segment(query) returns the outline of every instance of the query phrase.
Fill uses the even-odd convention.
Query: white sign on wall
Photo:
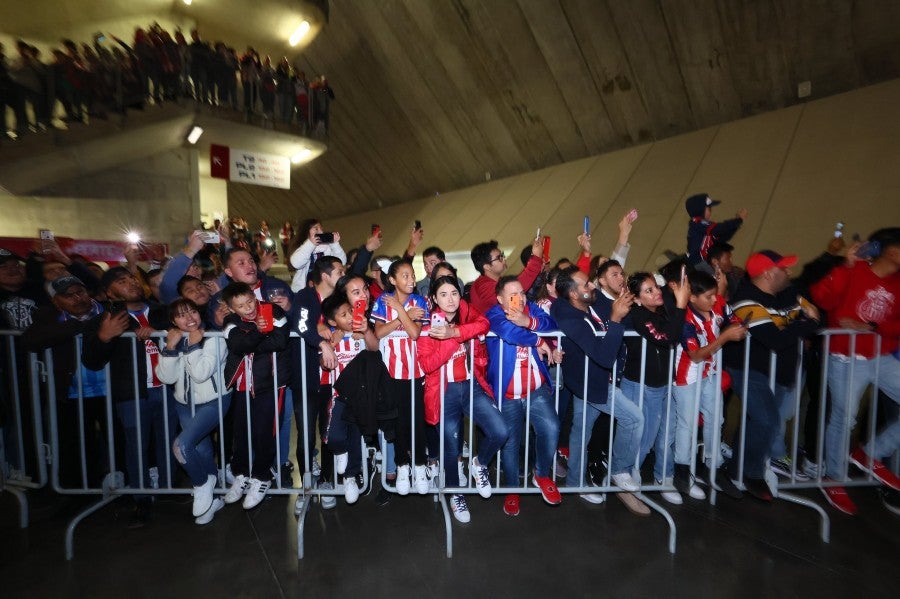
[[[238,149],[212,144],[210,147],[211,177],[223,178],[231,181],[286,189],[290,189],[290,159],[286,157]]]

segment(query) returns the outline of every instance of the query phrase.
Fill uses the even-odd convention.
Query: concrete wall
[[[138,231],[144,239],[168,243],[177,248],[182,245],[186,233],[195,227],[195,214],[199,214],[199,201],[191,183],[190,150],[178,149],[128,165],[48,187],[40,197],[0,195],[0,236],[35,237],[39,228],[51,228],[56,235],[83,239],[118,240],[129,230]]]
[[[364,240],[372,223],[380,224],[385,234],[384,254],[400,254],[408,241],[408,229],[416,218],[422,221],[427,234],[423,246],[436,244],[447,252],[467,252],[479,241],[496,238],[508,253],[517,252],[532,238],[537,225],[553,238],[552,259],[577,255],[576,241],[585,214],[591,216],[594,253],[607,253],[613,248],[618,220],[633,206],[641,212],[634,228],[628,270],[654,269],[664,249],[684,252],[687,218],[682,201],[692,193],[705,192],[724,202],[713,211],[714,220],[730,219],[740,207],[749,208],[750,216],[733,240],[740,263],[754,250],[770,248],[808,260],[824,250],[838,220],[846,222],[845,232],[865,235],[882,226],[900,225],[900,156],[900,79],[852,92],[646,144],[375,211],[329,220],[324,228],[341,232],[347,248]],[[473,275],[470,262],[457,260],[465,279]],[[518,258],[509,261],[512,271],[518,270]]]

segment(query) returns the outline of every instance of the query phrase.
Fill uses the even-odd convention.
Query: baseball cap
[[[691,217],[703,217],[706,207],[712,207],[721,204],[721,201],[711,199],[706,193],[702,193],[693,195],[686,199],[685,204],[686,210]]]
[[[751,255],[746,262],[745,270],[750,278],[754,278],[762,274],[772,268],[788,268],[794,266],[798,261],[798,257],[794,255],[783,256],[771,250],[763,250]]]
[[[19,256],[12,252],[4,248],[0,248],[0,264],[4,263],[11,260],[20,261],[24,261]]]
[[[122,266],[118,266],[111,268],[103,274],[100,282],[103,289],[108,289],[110,285],[122,277],[131,276],[130,270]]]
[[[66,294],[71,287],[76,286],[86,287],[81,280],[74,276],[63,276],[47,284],[47,291],[50,297],[52,298],[59,294]]]

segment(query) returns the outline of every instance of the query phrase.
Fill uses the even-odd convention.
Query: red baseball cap
[[[771,250],[763,250],[751,255],[746,262],[745,269],[750,278],[754,278],[773,268],[788,268],[796,265],[798,261],[798,257],[794,255],[783,256]]]

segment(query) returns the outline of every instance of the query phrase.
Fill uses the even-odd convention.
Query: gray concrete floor
[[[548,507],[536,496],[523,496],[521,516],[512,519],[502,513],[502,497],[470,499],[471,524],[453,523],[454,558],[446,558],[442,510],[430,497],[396,497],[384,508],[374,505],[374,492],[350,507],[340,498],[336,510],[324,511],[314,503],[306,520],[305,559],[296,559],[296,526],[292,497],[271,497],[251,513],[228,505],[209,526],[197,527],[190,517],[190,500],[185,497],[157,500],[150,525],[129,530],[130,500],[119,499],[82,522],[75,536],[75,560],[65,561],[63,539],[66,522],[74,515],[75,501],[43,491],[30,495],[32,521],[28,529],[17,529],[15,502],[9,494],[0,495],[0,597],[337,597],[348,593],[368,597],[538,597],[545,594],[566,597],[788,597],[824,596],[897,597],[900,519],[883,508],[875,489],[850,491],[861,510],[853,519],[832,511],[832,543],[819,540],[817,519],[811,510],[778,500],[769,506],[747,497],[739,503],[722,497],[717,507],[695,502],[671,510],[679,529],[676,555],[666,550],[667,529],[661,517],[635,518],[615,499],[596,507],[568,495],[559,507]],[[817,491],[804,494],[824,504]]]

